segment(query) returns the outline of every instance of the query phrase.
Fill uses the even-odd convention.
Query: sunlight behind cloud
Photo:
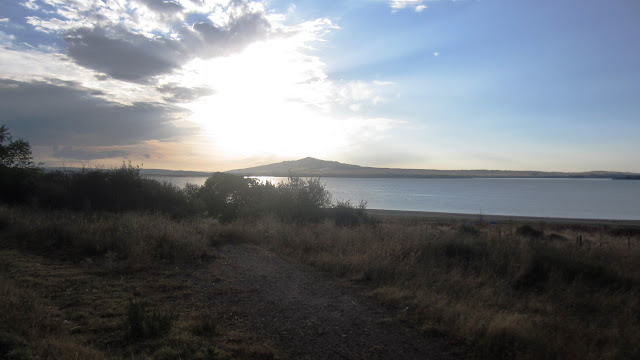
[[[393,84],[385,81],[366,82],[362,81],[331,81],[324,72],[324,65],[318,57],[308,54],[309,43],[317,38],[312,37],[319,28],[313,28],[312,32],[301,30],[289,36],[278,37],[252,44],[242,52],[228,57],[207,60],[199,59],[185,65],[182,82],[190,86],[201,85],[215,89],[215,95],[205,97],[185,106],[194,112],[190,120],[198,125],[211,140],[211,149],[240,156],[269,155],[286,158],[309,156],[327,156],[343,151],[353,143],[381,136],[395,124],[394,120],[379,118],[372,119],[352,114],[365,106],[373,106],[383,101],[378,89]],[[301,29],[311,28],[303,25]]]

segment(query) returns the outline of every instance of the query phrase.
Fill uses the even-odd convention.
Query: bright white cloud
[[[393,9],[403,9],[409,7],[413,7],[415,8],[419,6],[425,6],[420,4],[424,3],[423,2],[423,0],[390,0],[390,4]]]

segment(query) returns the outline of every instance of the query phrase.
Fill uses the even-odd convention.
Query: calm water
[[[332,194],[334,200],[349,200],[356,205],[362,200],[366,200],[370,209],[408,210],[495,215],[605,219],[640,220],[640,181],[597,179],[509,179],[498,178],[448,179],[348,178],[322,178],[321,180]],[[187,182],[202,185],[207,178],[155,177],[155,179],[169,181],[182,187]],[[276,183],[287,178],[259,177],[263,181],[268,180]]]

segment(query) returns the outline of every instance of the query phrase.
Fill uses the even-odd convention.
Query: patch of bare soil
[[[291,262],[261,248],[248,245],[226,245],[220,249],[220,256],[214,265],[218,280],[213,286],[206,284],[210,290],[209,303],[227,328],[237,327],[265,338],[276,349],[277,357],[295,359],[452,359],[461,357],[443,338],[427,339],[408,323],[401,321],[390,321],[403,316],[402,310],[385,309],[363,295],[357,287],[347,286],[314,269]]]

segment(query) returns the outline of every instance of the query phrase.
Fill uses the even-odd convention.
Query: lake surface
[[[421,211],[493,215],[629,220],[640,220],[640,181],[631,180],[542,178],[490,178],[444,179],[368,178],[320,178],[335,200],[348,200],[356,206],[361,199],[367,201],[368,208],[379,209]],[[168,181],[179,186],[189,183],[203,185],[206,177],[151,177],[161,181]],[[287,179],[275,177],[258,177],[262,181],[270,181],[276,183]]]

